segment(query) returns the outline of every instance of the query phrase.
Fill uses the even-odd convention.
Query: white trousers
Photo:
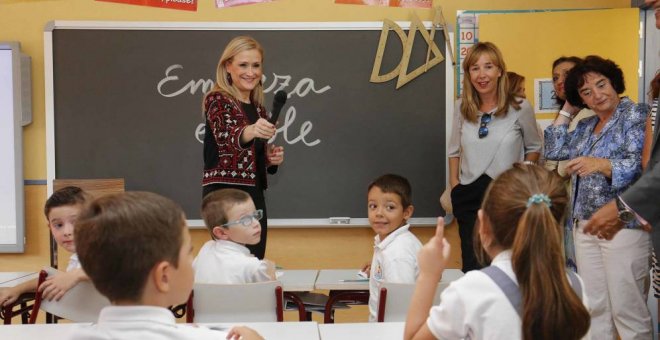
[[[641,230],[623,229],[617,233],[611,241],[598,239],[596,236],[584,234],[583,228],[586,221],[579,221],[578,226],[574,230],[574,236],[576,259],[578,271],[583,280],[591,312],[591,339],[607,340],[616,338],[615,328],[622,340],[637,339],[651,339],[653,334],[651,317],[646,303],[649,284],[651,238],[650,233]]]

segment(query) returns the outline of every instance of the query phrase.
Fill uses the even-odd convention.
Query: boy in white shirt
[[[246,246],[259,243],[261,232],[261,226],[259,221],[263,215],[262,210],[256,210],[254,203],[247,192],[235,189],[222,189],[210,193],[204,197],[202,204],[202,216],[211,234],[212,240],[206,242],[193,262],[196,283],[237,284],[271,281],[276,279],[274,262],[266,260],[260,260],[252,255]]]
[[[376,233],[374,244],[374,252],[369,273],[369,286],[370,290],[369,305],[370,314],[369,318],[370,322],[376,321],[381,282],[404,283],[415,283],[418,274],[417,255],[422,246],[416,236],[409,231],[408,219],[412,216],[414,209],[412,202],[412,190],[408,180],[401,176],[392,174],[388,174],[380,177],[370,184],[368,188],[368,216],[371,227]]]
[[[97,290],[111,301],[113,305],[102,309],[97,324],[76,326],[71,335],[72,339],[150,339],[224,339],[264,340],[256,331],[244,327],[237,327],[225,333],[194,325],[176,324],[173,313],[165,307],[184,303],[188,299],[193,285],[192,250],[191,240],[182,210],[177,204],[166,198],[152,193],[142,192],[128,192],[102,197],[92,202],[82,213],[77,223],[75,233],[81,262]]]
[[[50,231],[57,244],[72,254],[65,273],[49,277],[38,287],[38,279],[28,281],[16,286],[0,290],[0,306],[5,307],[15,302],[20,295],[30,292],[34,292],[38,289],[43,292],[42,298],[48,300],[60,300],[65,293],[79,282],[85,280],[89,280],[79,263],[74,240],[74,224],[85,202],[89,200],[89,195],[78,187],[68,186],[53,193],[46,202],[44,209]]]

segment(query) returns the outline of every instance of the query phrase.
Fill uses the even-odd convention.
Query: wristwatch
[[[635,220],[635,215],[632,211],[627,208],[620,198],[617,195],[616,199],[615,199],[618,211],[618,219],[625,224],[629,223]]]

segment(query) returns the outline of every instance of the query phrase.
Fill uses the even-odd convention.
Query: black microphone
[[[276,92],[274,96],[272,109],[270,117],[268,120],[271,124],[276,124],[280,113],[287,99],[287,93],[281,90]],[[260,141],[267,144],[268,139],[256,138]]]
[[[281,91],[276,92],[274,96],[273,105],[269,122],[275,125],[277,121],[280,113],[283,107],[287,100],[287,94],[285,91],[279,90]]]

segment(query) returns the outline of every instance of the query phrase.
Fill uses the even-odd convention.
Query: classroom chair
[[[365,305],[369,303],[369,297],[370,295],[368,290],[330,290],[328,299],[324,309],[324,323],[334,323],[334,313],[338,306],[344,308],[348,305]]]
[[[290,310],[294,310],[298,312],[299,321],[311,321],[311,315],[307,311],[304,301],[296,293],[290,292],[283,292],[283,298],[285,302],[283,305],[287,307],[282,309],[289,311]],[[288,307],[289,300],[295,307]]]
[[[283,322],[283,293],[281,283],[277,281],[242,284],[207,284],[195,283],[187,304],[186,319],[187,323],[198,322],[268,322]]]
[[[24,293],[18,297],[17,301],[7,306],[3,307],[0,313],[0,317],[5,325],[11,324],[11,319],[16,316],[20,316],[23,324],[29,323],[29,318],[31,310],[32,312],[35,295],[34,293]]]
[[[41,309],[50,314],[75,322],[96,322],[100,313],[101,309],[111,304],[109,300],[98,292],[90,281],[81,281],[72,288],[58,301],[54,301],[43,300],[41,292],[37,291],[32,311],[30,317],[29,323],[35,324],[39,310]],[[38,282],[38,287],[44,282],[49,275],[58,275],[59,273],[55,268],[48,268],[40,272]]]
[[[415,289],[415,283],[395,283],[383,282],[381,286],[377,313],[377,322],[405,322],[410,302]],[[436,289],[433,301],[433,305],[439,304],[441,292],[452,282],[464,275],[460,270],[454,269],[447,269],[443,274],[443,276]]]

